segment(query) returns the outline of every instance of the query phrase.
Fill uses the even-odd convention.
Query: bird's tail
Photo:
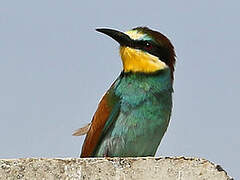
[[[72,135],[75,136],[81,136],[87,134],[87,133],[89,130],[91,126],[91,123],[88,124],[76,130],[75,131]]]

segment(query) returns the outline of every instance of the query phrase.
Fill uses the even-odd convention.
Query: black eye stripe
[[[144,51],[148,52],[148,53],[158,57],[160,60],[166,63],[167,63],[167,62],[169,58],[169,52],[166,48],[162,47],[151,41],[137,40],[136,39],[133,43],[133,48],[139,49]]]
[[[150,47],[154,48],[155,45],[151,42],[150,41],[146,41],[140,40],[142,41],[137,40],[134,42],[134,46],[133,47],[137,49],[145,50],[147,50],[145,49]]]

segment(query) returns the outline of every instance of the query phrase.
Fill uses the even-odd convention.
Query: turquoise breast
[[[120,107],[118,115],[116,119],[102,139],[94,153],[94,156],[108,156],[112,157],[117,156],[125,157],[130,156],[154,156],[163,136],[167,129],[169,123],[172,107],[172,83],[171,74],[169,69],[165,69],[150,75],[139,73],[133,73],[121,74],[120,76],[114,85],[114,94],[120,98]]]

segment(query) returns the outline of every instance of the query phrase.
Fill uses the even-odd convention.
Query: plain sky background
[[[95,31],[96,27],[109,27],[124,31],[139,26],[147,26],[161,32],[170,38],[176,49],[177,59],[174,87],[174,107],[170,125],[157,153],[157,156],[179,156],[202,157],[221,165],[233,177],[240,179],[239,157],[240,153],[239,129],[240,125],[239,113],[240,91],[240,50],[239,46],[240,42],[240,1],[207,0],[195,1],[190,0],[180,1],[126,1],[75,1],[50,0],[32,1],[28,0],[14,1],[6,1],[0,0],[0,133],[0,158],[45,157],[78,157],[84,137],[76,137],[70,136],[74,130],[90,122],[101,97],[120,73],[122,66],[118,51],[118,44],[108,37]]]

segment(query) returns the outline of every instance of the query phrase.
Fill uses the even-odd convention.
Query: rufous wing
[[[92,120],[91,125],[87,133],[84,143],[82,147],[81,157],[89,157],[93,156],[93,153],[98,145],[103,136],[103,134],[104,136],[111,125],[115,120],[118,114],[119,110],[119,99],[114,93],[113,86],[111,86],[111,87],[106,93],[101,100],[95,113]]]

